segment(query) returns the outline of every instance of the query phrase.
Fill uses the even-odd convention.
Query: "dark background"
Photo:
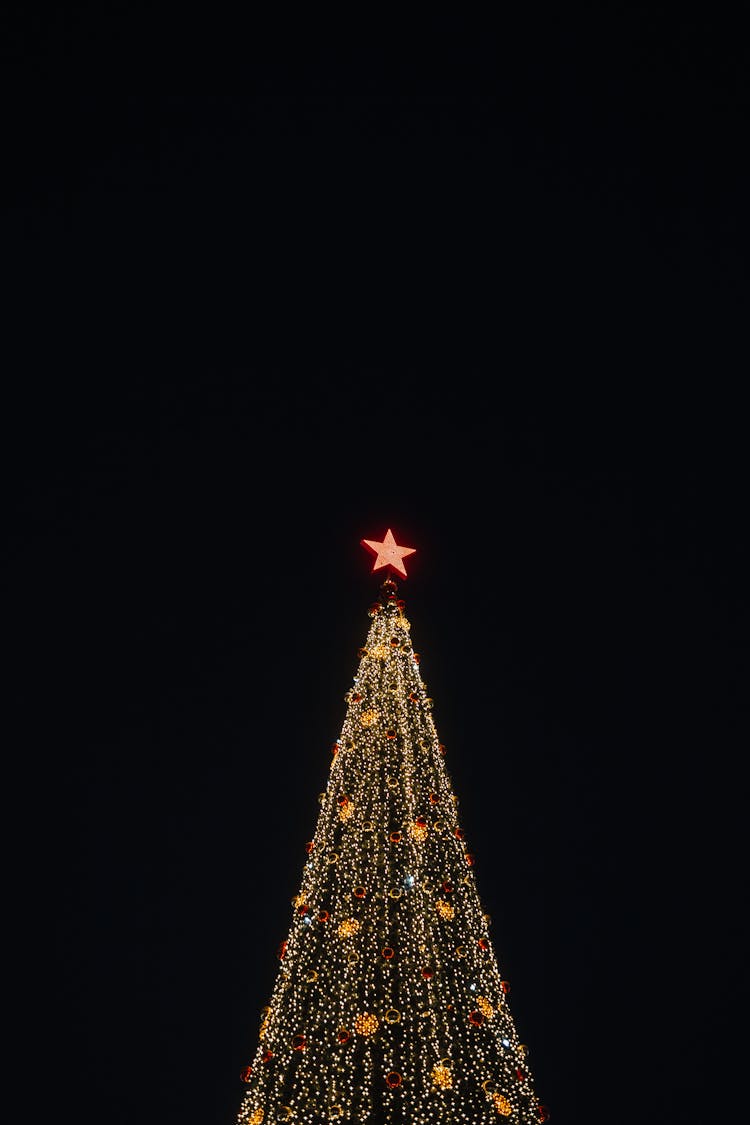
[[[8,987],[18,984],[16,1092],[35,1113],[50,1099],[74,1120],[231,1124],[243,1095],[238,1071],[251,1059],[305,856],[378,581],[359,539],[393,533],[416,550],[401,588],[456,790],[518,1028],[554,1125],[723,1119],[742,1115],[747,962],[746,845],[747,662],[746,211],[746,39],[719,18],[616,6],[507,16],[495,26],[456,16],[343,25],[316,15],[280,28],[174,24],[181,86],[209,79],[224,57],[240,92],[205,95],[112,93],[109,68],[132,89],[169,39],[131,56],[127,25],[12,17],[4,130],[3,237],[5,267],[4,457],[7,714],[19,720],[7,747],[8,890],[19,898],[7,927],[19,944]]]

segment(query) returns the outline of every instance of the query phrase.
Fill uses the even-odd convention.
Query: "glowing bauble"
[[[513,1111],[511,1103],[502,1095],[496,1092],[493,1096],[493,1102],[498,1113],[502,1116],[510,1116]]]
[[[344,919],[339,925],[337,933],[338,932],[339,937],[346,938],[353,936],[360,930],[360,922],[356,919],[349,918],[351,919]]]
[[[435,1066],[432,1071],[432,1081],[435,1086],[440,1089],[451,1089],[453,1080],[451,1072],[449,1068],[441,1063]]]
[[[367,1036],[374,1034],[377,1030],[379,1023],[378,1018],[372,1013],[365,1012],[358,1015],[354,1022],[355,1031],[360,1035]]]
[[[489,1020],[493,1018],[494,1014],[494,1010],[492,1005],[488,999],[483,996],[478,996],[477,1003],[478,1008],[486,1019]]]

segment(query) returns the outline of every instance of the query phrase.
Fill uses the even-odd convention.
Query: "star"
[[[402,576],[407,578],[407,574],[402,558],[415,553],[416,549],[407,547],[398,546],[392,533],[391,529],[387,529],[383,542],[362,539],[360,544],[377,556],[373,567],[373,571],[386,567],[390,567]]]

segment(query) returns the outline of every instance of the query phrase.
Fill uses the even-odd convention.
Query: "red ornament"
[[[459,840],[464,840],[465,834],[463,830],[458,826],[454,831],[454,836]]]
[[[434,970],[428,967],[422,968],[422,975],[425,980],[431,980],[434,975]]]
[[[469,867],[473,867],[475,864],[475,856],[470,853],[466,853],[464,858],[466,863]]]
[[[444,744],[439,744],[438,749],[441,754],[441,755],[445,756],[447,752],[446,748]]]
[[[311,854],[314,848],[314,841],[309,841],[305,844],[305,848],[307,855]]]
[[[394,843],[399,843],[402,839],[402,833],[398,831],[395,831],[390,834],[390,841]]]
[[[395,638],[391,638],[389,644],[390,642],[391,647],[398,647],[400,642],[399,641],[399,640]]]
[[[318,914],[317,918],[319,922],[324,923],[328,920],[330,916],[328,910],[321,910]]]
[[[381,608],[380,603],[374,603],[369,606],[369,611],[370,616],[376,616],[380,612]]]
[[[420,816],[415,819],[415,824],[420,827],[427,827],[427,822],[425,818]]]
[[[523,1082],[527,1076],[525,1071],[520,1067],[517,1067],[515,1072],[517,1078],[519,1082]]]
[[[336,756],[339,751],[339,745],[334,743],[331,749],[332,756]]]
[[[359,899],[363,899],[366,895],[366,887],[359,886],[354,888],[353,895]]]
[[[500,987],[503,993],[506,994],[510,991],[510,983],[503,979],[500,983]]]
[[[447,894],[453,893],[454,887],[452,883],[446,880],[442,885],[443,892]]]
[[[303,904],[297,909],[297,913],[299,916],[303,916],[308,913],[310,908],[308,904]]]
[[[402,612],[406,609],[406,605],[405,600],[401,599],[397,601],[397,608]]]
[[[483,937],[477,940],[479,948],[483,951],[489,951],[489,944],[487,940]]]
[[[481,1026],[484,1022],[485,1016],[479,1011],[474,1009],[469,1015],[469,1022],[474,1026]]]
[[[412,658],[414,662],[414,663],[418,665],[420,661],[420,655],[416,653],[412,653]]]
[[[434,792],[429,794],[429,799],[431,804],[435,805],[439,803],[439,797]]]
[[[292,1040],[292,1046],[293,1050],[298,1051],[305,1050],[307,1045],[306,1035],[302,1034],[296,1034]]]
[[[241,1081],[245,1082],[247,1083],[251,1081],[252,1070],[252,1066],[247,1066],[241,1071],[240,1075]]]
[[[540,1121],[545,1122],[549,1120],[551,1115],[549,1109],[545,1106],[540,1103],[537,1107],[537,1111]]]
[[[418,698],[419,698],[417,694],[413,692],[409,692],[409,701],[414,702],[418,702]]]
[[[396,732],[393,728],[388,728],[385,733],[385,737],[390,740],[396,739]]]
[[[391,947],[384,947],[381,952],[382,957],[387,960],[393,959],[395,950]]]
[[[278,949],[278,956],[280,960],[283,960],[287,951],[288,941],[284,940],[280,945]]]
[[[345,1029],[341,1028],[338,1033],[338,1042],[342,1045],[347,1043],[351,1037],[349,1032]]]
[[[402,1082],[402,1076],[397,1072],[390,1072],[386,1077],[385,1081],[389,1088],[393,1089],[399,1087]]]
[[[273,1053],[270,1049],[266,1048],[263,1053],[260,1060],[264,1063],[268,1063],[271,1059],[273,1057]]]
[[[363,698],[361,694],[359,693],[354,693],[352,696],[352,702],[356,703],[361,702],[362,698]]]
[[[373,566],[373,571],[385,568],[394,570],[405,578],[407,574],[403,559],[415,553],[416,549],[398,546],[391,530],[388,529],[382,542],[362,539],[360,544],[376,556]]]

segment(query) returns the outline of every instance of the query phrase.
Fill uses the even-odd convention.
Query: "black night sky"
[[[19,896],[12,924],[19,945],[18,1092],[34,1118],[51,1095],[73,1121],[233,1125],[291,907],[379,580],[359,539],[393,533],[418,550],[400,587],[453,780],[517,1025],[554,1125],[742,1119],[747,995],[747,417],[740,394],[747,379],[747,53],[738,29],[617,5],[487,26],[455,15],[397,27],[260,26],[240,44],[229,27],[207,29],[206,53],[242,78],[237,94],[122,95],[108,90],[106,52],[87,70],[87,22],[65,31],[16,18],[11,75],[18,83],[5,108],[2,230],[6,281],[3,433],[8,714],[21,712],[8,748],[9,891]],[[70,52],[80,69],[59,80],[60,53]]]

